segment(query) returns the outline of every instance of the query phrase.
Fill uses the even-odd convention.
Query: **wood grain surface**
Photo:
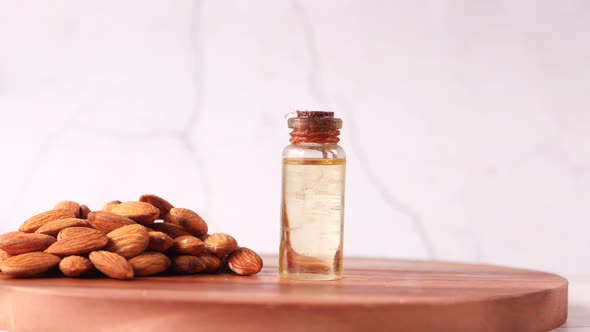
[[[340,281],[298,281],[282,280],[277,277],[276,258],[267,256],[265,260],[266,267],[257,276],[243,277],[227,275],[168,276],[139,278],[132,280],[46,278],[42,279],[12,279],[4,276],[0,277],[0,329],[20,331],[306,331],[470,331],[520,331],[548,331],[564,323],[567,315],[567,280],[554,274],[495,266],[398,260],[350,258],[345,259],[345,278]]]

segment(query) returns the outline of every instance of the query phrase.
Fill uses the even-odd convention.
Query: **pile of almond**
[[[262,268],[263,262],[259,255],[251,249],[240,247],[232,236],[222,233],[209,234],[206,222],[194,211],[183,208],[175,208],[167,201],[155,195],[142,195],[138,201],[125,202],[113,201],[108,203],[100,210],[91,212],[87,206],[71,201],[60,202],[51,210],[36,215],[24,222],[18,231],[0,235],[0,268],[3,274],[15,277],[47,276],[56,274],[71,277],[103,274],[114,279],[129,279],[135,276],[146,276],[160,274],[178,274],[215,273],[232,272],[239,275],[250,275],[258,273]]]

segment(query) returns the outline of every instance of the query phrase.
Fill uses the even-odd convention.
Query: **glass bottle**
[[[281,238],[279,265],[279,273],[282,278],[311,280],[333,280],[342,278],[342,252],[346,158],[343,148],[338,145],[342,120],[334,117],[334,112],[321,112],[297,111],[297,117],[288,119],[288,126],[292,129],[290,143],[283,151]]]

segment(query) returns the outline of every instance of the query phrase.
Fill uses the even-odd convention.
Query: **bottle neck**
[[[313,130],[295,129],[290,133],[290,141],[292,144],[309,143],[330,144],[334,144],[340,141],[339,135],[341,130],[335,129]]]

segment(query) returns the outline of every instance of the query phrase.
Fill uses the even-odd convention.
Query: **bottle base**
[[[326,274],[306,273],[280,273],[280,277],[283,279],[298,280],[322,280],[326,281],[331,280],[338,280],[342,279],[342,275],[340,274]]]

